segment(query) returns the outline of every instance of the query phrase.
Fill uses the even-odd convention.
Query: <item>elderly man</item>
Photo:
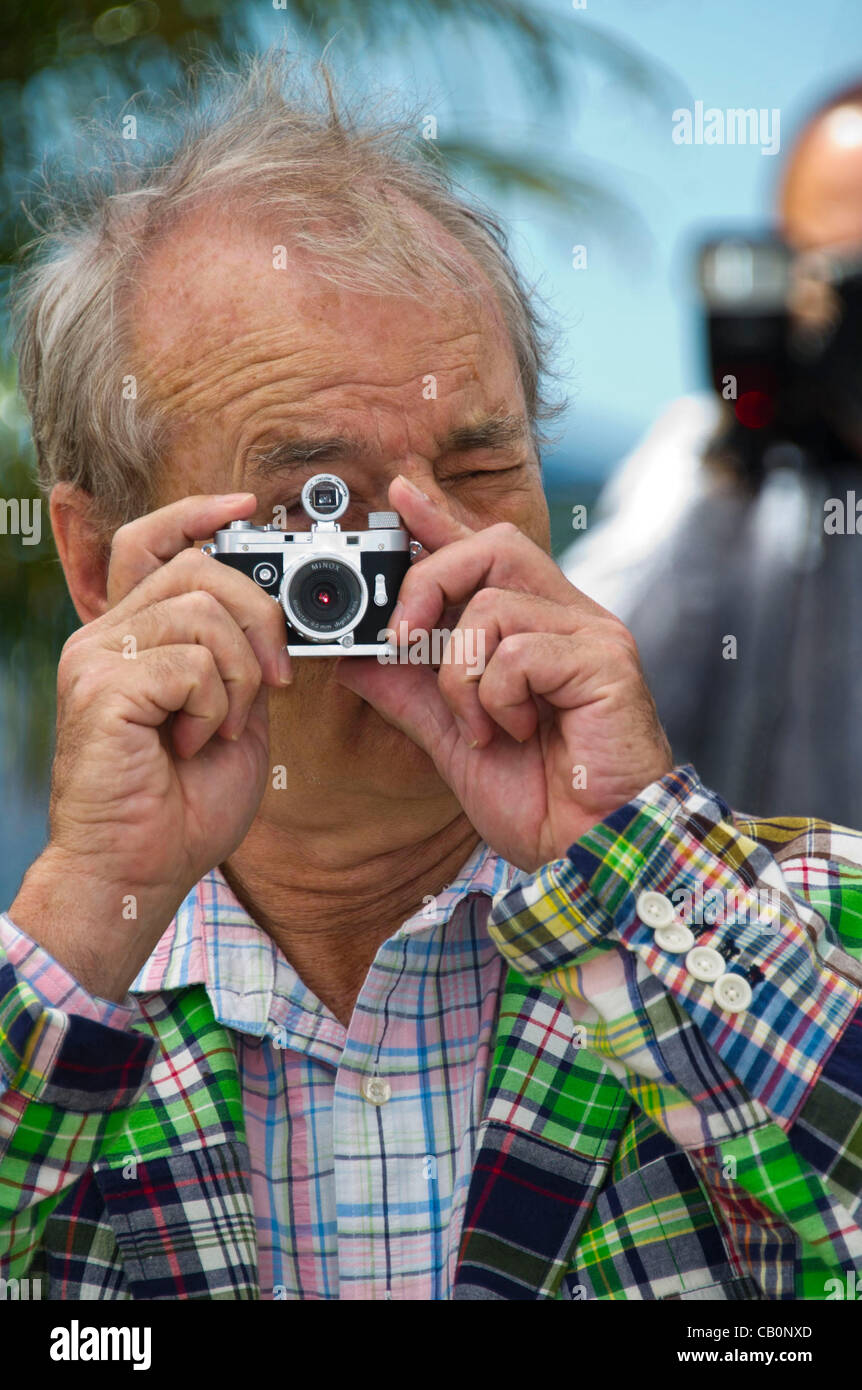
[[[858,1147],[860,1091],[859,836],[810,821],[743,822],[686,767],[675,769],[627,630],[568,583],[551,559],[537,448],[542,358],[536,318],[492,217],[461,202],[442,176],[411,156],[398,131],[285,100],[265,62],[236,82],[170,158],[99,198],[47,248],[20,291],[20,360],[58,547],[82,626],[63,648],[49,842],[3,920],[2,1273],[41,1279],[48,1298],[821,1299],[862,1260]],[[394,507],[425,552],[406,575],[391,625],[425,633],[452,622],[484,636],[485,668],[287,658],[283,611],[249,578],[201,552],[200,543],[237,518],[302,528],[301,485],[322,469],[338,472],[353,496],[345,524],[360,530],[370,509]]]

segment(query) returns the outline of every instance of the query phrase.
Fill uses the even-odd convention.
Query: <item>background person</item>
[[[853,86],[830,99],[807,123],[788,159],[779,195],[779,228],[784,241],[821,275],[831,317],[824,352],[780,367],[766,384],[782,408],[765,420],[757,407],[762,390],[734,401],[706,395],[677,400],[615,475],[602,497],[604,518],[560,559],[570,580],[623,619],[637,638],[644,668],[676,757],[695,762],[704,777],[736,806],[806,810],[850,826],[862,821],[862,745],[856,692],[862,661],[862,631],[853,617],[862,585],[862,547],[854,533],[828,534],[824,526],[830,500],[862,495],[862,279],[862,89]],[[805,281],[788,289],[797,329],[809,311],[800,294]],[[718,388],[730,365],[713,362]],[[784,313],[778,305],[758,313]]]

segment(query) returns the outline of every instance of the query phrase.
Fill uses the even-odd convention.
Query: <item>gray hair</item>
[[[12,303],[20,384],[32,421],[41,487],[68,481],[92,495],[94,522],[108,531],[151,508],[158,465],[169,445],[171,422],[140,376],[124,393],[123,382],[132,354],[128,306],[134,281],[148,249],[185,213],[214,201],[277,221],[284,240],[312,255],[315,273],[350,288],[431,298],[442,277],[466,294],[487,294],[487,283],[474,273],[477,263],[496,295],[511,339],[537,450],[544,441],[537,423],[562,409],[543,396],[549,340],[535,290],[525,286],[509,252],[506,233],[493,211],[466,196],[417,140],[417,118],[348,109],[335,95],[332,76],[321,63],[308,82],[283,52],[244,58],[235,71],[217,69],[202,100],[195,81],[173,113],[177,132],[133,159],[109,156],[104,165],[46,199],[42,231],[18,277]],[[416,209],[428,214],[450,237],[439,237]]]

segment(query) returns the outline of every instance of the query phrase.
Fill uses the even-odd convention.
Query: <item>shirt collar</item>
[[[265,1036],[270,1018],[277,970],[283,990],[286,986],[298,1004],[313,1005],[313,997],[270,937],[260,928],[234,894],[219,867],[206,874],[183,901],[173,921],[129,989],[131,995],[162,992],[203,983],[216,1017],[222,1024],[257,1037]],[[402,924],[393,937],[401,938],[441,927],[467,898],[474,895],[493,895],[514,885],[520,872],[484,844],[478,845],[450,885],[433,897],[428,896],[420,909]]]

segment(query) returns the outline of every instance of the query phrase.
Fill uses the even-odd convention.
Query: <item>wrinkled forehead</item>
[[[405,270],[389,277],[385,263],[367,268],[359,251],[354,263],[336,264],[295,245],[275,220],[208,207],[187,216],[150,248],[139,267],[131,290],[130,309],[134,349],[158,396],[160,382],[169,383],[169,394],[175,395],[183,380],[218,371],[220,360],[253,372],[275,356],[290,359],[302,373],[313,369],[316,359],[330,368],[339,363],[347,376],[384,370],[390,358],[400,372],[433,370],[433,358],[443,344],[470,339],[486,353],[515,356],[495,291],[479,266],[451,236],[423,211],[414,209],[411,224],[426,249],[436,238],[462,270],[466,285],[455,284],[445,274],[417,276],[410,273],[410,244],[399,247]],[[376,288],[366,288],[370,274]]]

